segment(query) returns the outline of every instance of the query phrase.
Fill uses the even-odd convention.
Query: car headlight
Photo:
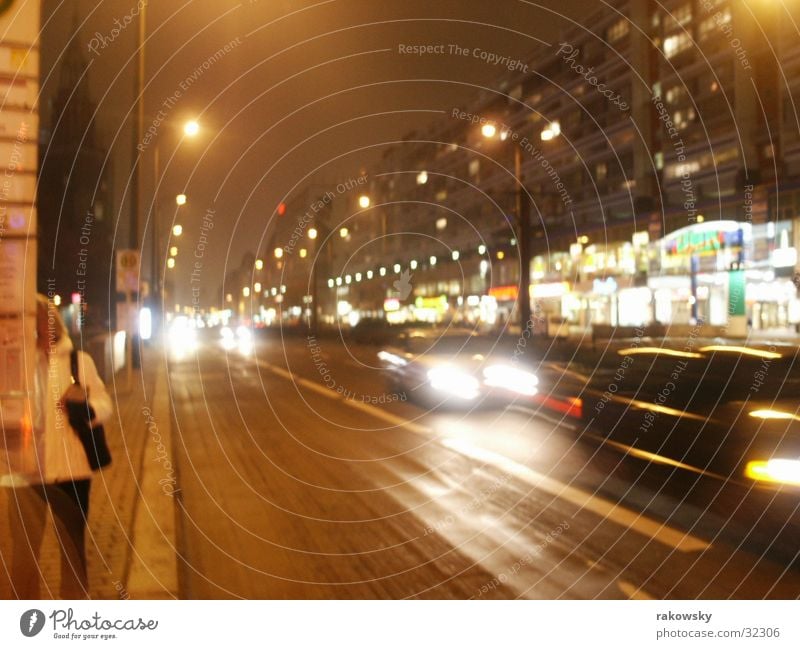
[[[793,413],[769,409],[761,409],[752,411],[747,414],[752,417],[767,420],[793,420],[800,421],[800,417]]]
[[[461,370],[451,366],[441,366],[429,370],[427,374],[431,386],[435,389],[458,397],[467,400],[476,398],[479,393],[479,381],[471,375]]]
[[[771,459],[764,461],[752,461],[748,462],[745,469],[745,473],[747,477],[757,481],[793,485],[800,485],[800,460],[792,459]]]
[[[506,365],[492,365],[485,368],[483,373],[484,375],[485,384],[489,386],[502,388],[523,395],[532,396],[537,393],[538,378],[533,373],[510,366]]]
[[[378,358],[381,360],[389,363],[396,366],[403,366],[407,364],[407,361],[401,357],[386,351],[380,351],[378,354]]]

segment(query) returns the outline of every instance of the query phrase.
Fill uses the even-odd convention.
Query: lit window
[[[473,159],[469,164],[469,174],[472,176],[476,176],[480,169],[480,159]]]
[[[687,3],[676,8],[672,13],[672,18],[679,25],[683,26],[691,22],[692,16],[692,10],[691,3]]]
[[[698,27],[698,40],[703,41],[713,36],[716,31],[727,29],[727,25],[731,22],[731,13],[729,7],[714,14],[714,16],[701,21]]]
[[[652,87],[653,96],[659,99],[662,95],[662,87],[660,82],[655,82]]]
[[[604,162],[597,164],[595,168],[595,174],[597,182],[602,182],[606,179],[607,175],[607,164]]]
[[[606,40],[610,43],[614,43],[625,37],[629,32],[629,21],[625,18],[621,18],[609,27],[606,32]]]
[[[665,168],[665,176],[668,178],[680,178],[698,172],[701,167],[699,161],[694,160],[689,162],[669,165]]]
[[[680,33],[666,38],[664,41],[664,52],[666,57],[670,58],[689,48],[691,44],[691,42],[688,34],[684,33]]]
[[[694,108],[690,107],[685,110],[676,111],[673,116],[673,121],[677,129],[684,129],[695,119],[695,113]]]
[[[687,94],[685,86],[681,85],[671,86],[666,92],[665,95],[666,102],[670,104],[675,104],[681,101]]]

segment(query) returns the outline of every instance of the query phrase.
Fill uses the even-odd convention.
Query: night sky
[[[462,105],[485,87],[495,89],[506,68],[471,57],[451,54],[451,44],[523,60],[538,45],[556,43],[559,28],[602,5],[578,0],[547,0],[541,3],[501,0],[418,1],[330,0],[323,2],[200,0],[149,3],[146,54],[145,128],[157,120],[157,132],[142,152],[145,209],[152,198],[154,142],[159,142],[162,173],[158,196],[163,227],[176,216],[174,195],[184,191],[190,198],[180,217],[188,241],[196,240],[204,211],[214,203],[217,210],[216,226],[204,262],[214,279],[205,285],[204,302],[214,298],[226,267],[237,267],[245,250],[255,253],[278,201],[308,175],[316,182],[329,183],[351,177],[378,159],[387,145],[411,131],[426,127],[439,111]],[[77,43],[88,67],[84,88],[97,105],[96,123],[113,168],[114,208],[119,225],[117,247],[127,247],[132,139],[131,133],[137,29],[134,0],[59,2],[44,0],[42,43],[43,125],[52,119],[48,99],[59,85],[66,44]],[[189,118],[197,118],[204,128],[198,138],[180,143],[182,123]],[[422,56],[399,53],[400,45],[444,45],[436,52]]]

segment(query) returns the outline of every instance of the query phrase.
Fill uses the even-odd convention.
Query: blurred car
[[[513,341],[478,335],[467,329],[412,329],[399,334],[393,344],[377,353],[392,391],[405,393],[409,399],[430,404],[440,404],[457,407],[474,406],[476,402],[493,401],[511,401],[536,395],[539,381],[533,369],[515,356]]]
[[[800,374],[796,369],[797,348],[771,346],[767,348],[720,344],[698,345],[690,348],[638,347],[618,350],[614,362],[595,370],[581,395],[584,405],[584,419],[608,441],[622,443],[642,458],[692,469],[721,477],[763,486],[800,487]]]

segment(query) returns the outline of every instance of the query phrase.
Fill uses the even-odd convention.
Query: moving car
[[[798,350],[794,347],[759,347],[730,344],[697,344],[690,346],[619,348],[610,363],[596,369],[582,394],[585,421],[609,442],[623,444],[641,457],[759,486],[783,486],[800,487],[800,375],[796,368]]]
[[[519,358],[515,351],[515,340],[479,335],[468,329],[411,329],[400,334],[393,343],[378,353],[391,390],[404,393],[410,399],[432,405],[442,404],[451,407],[473,407],[478,403],[502,401],[506,402],[529,398],[537,394],[539,381],[534,369]]]

